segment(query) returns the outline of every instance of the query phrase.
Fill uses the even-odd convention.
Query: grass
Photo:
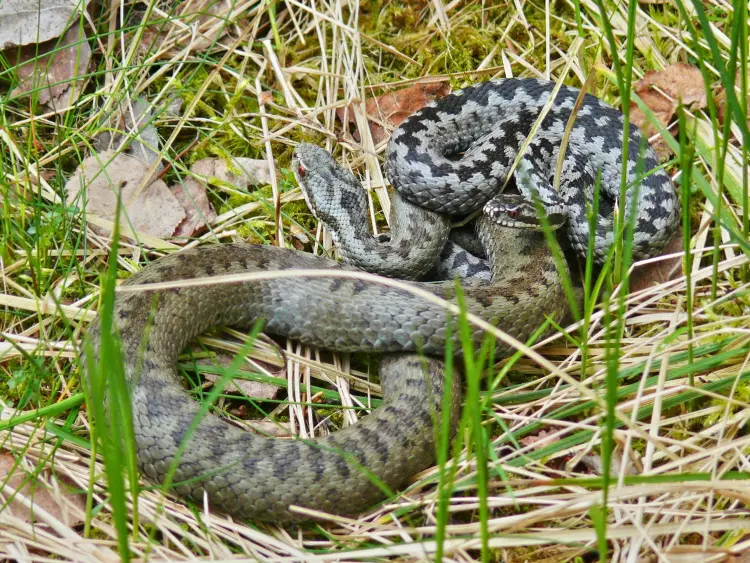
[[[30,97],[12,97],[17,72],[8,57],[2,58],[0,110],[0,251],[2,323],[0,346],[0,456],[12,455],[12,467],[0,478],[0,555],[9,559],[48,557],[79,561],[134,557],[149,560],[247,557],[298,560],[455,559],[501,561],[673,560],[681,554],[706,561],[726,561],[748,549],[748,438],[745,426],[750,410],[748,256],[750,236],[748,194],[748,11],[741,1],[647,4],[584,0],[550,3],[404,2],[316,5],[291,0],[260,4],[245,2],[243,23],[205,48],[190,50],[199,37],[166,2],[147,2],[159,41],[134,17],[120,30],[108,2],[84,23],[95,55],[84,90],[73,105],[53,112]],[[110,240],[90,230],[95,220],[64,204],[63,185],[89,152],[104,115],[120,102],[142,97],[156,108],[147,125],[157,129],[167,184],[190,176],[190,166],[200,158],[241,156],[275,161],[282,168],[271,185],[242,191],[218,181],[210,184],[209,197],[221,215],[192,245],[241,235],[254,242],[298,246],[300,232],[313,250],[329,249],[330,241],[308,214],[287,171],[293,143],[303,140],[328,146],[369,181],[373,220],[382,228],[388,205],[379,158],[386,147],[373,144],[358,102],[427,76],[447,75],[455,87],[494,76],[539,76],[582,87],[616,105],[631,97],[674,150],[666,165],[680,191],[684,214],[681,277],[628,293],[633,266],[625,235],[603,275],[584,271],[587,289],[580,322],[499,362],[482,351],[463,357],[467,392],[463,439],[452,445],[440,434],[438,465],[416,477],[407,490],[357,519],[333,518],[296,530],[239,522],[181,503],[146,483],[136,498],[122,468],[132,464],[110,440],[93,441],[91,430],[109,438],[120,426],[100,427],[102,401],[91,396],[85,409],[76,349],[96,311],[105,311],[115,283],[169,250],[170,242],[140,235]],[[367,359],[334,356],[287,343],[283,350],[258,337],[247,360],[236,359],[229,369],[195,364],[194,356],[244,352],[247,336],[226,330],[205,335],[181,362],[205,408],[239,419],[268,418],[305,438],[317,436],[351,422],[354,414],[379,404],[379,391]],[[668,131],[634,93],[633,84],[647,72],[675,62],[697,65],[709,92],[724,92],[723,110],[711,94],[706,109],[681,108]],[[204,373],[239,374],[280,388],[279,399],[260,402],[201,387]],[[342,132],[334,110],[354,102],[361,142]],[[35,499],[47,489],[74,518]],[[19,507],[36,503],[34,526]],[[456,329],[464,335],[475,319],[460,317]],[[184,104],[176,115],[166,109],[177,98]],[[36,485],[23,490],[17,478]]]

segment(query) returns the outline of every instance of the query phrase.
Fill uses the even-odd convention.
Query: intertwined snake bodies
[[[150,479],[162,483],[173,463],[177,466],[171,484],[179,494],[198,500],[241,517],[281,521],[302,519],[289,506],[296,505],[342,514],[356,514],[383,497],[384,489],[399,490],[410,476],[434,462],[434,424],[441,419],[444,389],[442,366],[438,360],[421,361],[415,352],[442,358],[446,342],[446,314],[444,308],[405,291],[369,281],[334,277],[347,266],[310,254],[267,246],[231,244],[190,249],[159,259],[127,280],[124,286],[141,286],[143,290],[122,292],[116,296],[114,318],[121,336],[125,373],[131,386],[134,427],[139,466]],[[352,427],[318,440],[275,440],[251,434],[209,414],[189,433],[200,408],[183,389],[175,365],[179,353],[192,338],[214,325],[248,326],[261,319],[266,332],[336,351],[385,352],[380,374],[385,403]],[[486,153],[458,143],[477,163],[495,156],[500,164],[484,163],[492,178],[498,178],[549,89],[536,81],[511,81],[475,87],[472,94],[458,94],[419,113],[420,126],[409,120],[395,136],[388,161],[392,182],[406,179],[404,196],[429,206],[434,191],[433,207],[444,208],[450,199],[450,183],[435,180],[441,166],[471,187],[470,193],[459,196],[462,210],[482,205],[496,194],[483,193],[478,173],[426,160],[429,141],[422,132],[435,131],[430,116],[441,119],[449,114],[473,116],[472,125],[452,124],[465,131],[476,127],[479,138],[511,138],[510,144]],[[493,275],[493,282],[468,286],[465,290],[466,309],[523,341],[549,316],[559,321],[567,308],[557,270],[538,232],[500,227],[487,216],[478,219],[479,229]],[[355,181],[326,154],[299,147],[295,170],[303,184],[316,184],[325,199],[351,207],[334,206],[331,214],[318,208],[315,212],[334,229],[347,227],[364,199]],[[329,270],[332,277],[292,277],[184,287],[149,291],[148,284],[231,274],[301,269]],[[670,225],[674,201],[664,193],[667,203],[655,200],[654,187],[640,191],[652,218]],[[499,122],[500,98],[516,100],[505,119],[506,133],[479,131],[488,118]],[[347,242],[348,233],[338,231],[339,241],[354,257],[374,245],[360,232]],[[451,281],[435,284],[413,283],[415,287],[455,302],[455,287]],[[616,120],[615,112],[588,98],[586,118]],[[617,163],[615,132],[603,142],[594,142],[590,148]],[[461,388],[453,378],[449,419],[455,424]],[[98,320],[88,331],[97,358],[102,340]],[[571,170],[580,165],[587,144],[580,138]],[[566,111],[553,105],[555,120],[547,126],[555,130]],[[547,177],[549,170],[529,167],[529,176]],[[419,177],[432,180],[425,189],[415,190]],[[392,240],[408,240],[397,225]],[[440,243],[432,241],[425,252],[440,252]],[[412,159],[418,168],[405,172],[402,166]],[[425,215],[441,222],[440,214],[424,210]],[[424,222],[421,229],[434,234],[432,223]],[[447,140],[437,139],[444,157]],[[529,164],[538,164],[539,155],[529,155]],[[387,254],[381,254],[374,262],[388,262]],[[568,105],[572,90],[565,90],[564,103]],[[402,263],[408,264],[413,257],[404,252]],[[589,177],[594,169],[587,165],[581,168]],[[541,142],[539,150],[555,151]]]
[[[506,181],[510,168],[530,134],[532,126],[553,94],[554,83],[536,79],[505,79],[482,83],[455,92],[425,107],[411,116],[395,131],[390,140],[386,166],[389,179],[403,197],[433,211],[454,214],[467,214],[485,205],[485,214],[493,215],[493,198]],[[566,237],[578,254],[585,257],[589,238],[589,224],[586,215],[586,203],[592,203],[596,182],[581,181],[587,176],[600,174],[601,209],[594,240],[595,259],[601,264],[612,245],[614,236],[612,212],[620,195],[623,164],[623,114],[595,97],[587,93],[568,137],[559,195],[551,185],[566,126],[580,91],[563,85],[522,157],[516,173],[516,183],[530,200],[532,190],[549,207],[564,202],[568,209]],[[644,259],[658,253],[672,237],[679,221],[680,211],[672,182],[636,126],[629,127],[626,182],[628,218],[634,216],[633,256]],[[465,152],[458,160],[455,154]]]

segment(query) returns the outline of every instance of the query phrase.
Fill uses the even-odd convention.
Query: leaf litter
[[[691,109],[701,109],[707,106],[707,94],[700,70],[696,67],[682,63],[675,63],[660,71],[648,71],[641,80],[634,84],[634,91],[653,112],[661,123],[666,126],[671,122],[680,103]],[[631,101],[630,114],[631,121],[640,127],[648,138],[653,137],[657,131],[654,125],[650,123],[635,103]],[[653,146],[659,157],[664,160],[671,156],[672,152],[664,139],[658,138]]]
[[[61,39],[52,39],[43,43],[26,45],[17,51],[11,50],[6,55],[12,58],[15,54],[16,71],[20,84],[11,91],[11,96],[35,95],[39,103],[56,109],[66,107],[74,103],[84,88],[86,81],[85,76],[90,65],[91,51],[84,30],[75,24],[64,35]]]
[[[62,35],[91,0],[3,0],[0,4],[0,51],[12,47],[46,42]]]
[[[365,111],[370,132],[374,144],[378,145],[390,136],[390,132],[399,125],[410,115],[430,102],[449,94],[451,90],[450,81],[443,79],[425,79],[407,87],[372,98],[368,98],[365,102]],[[357,128],[357,123],[354,104],[345,107],[336,109],[336,115],[346,128],[353,126],[352,136],[356,142],[361,142],[361,135]]]

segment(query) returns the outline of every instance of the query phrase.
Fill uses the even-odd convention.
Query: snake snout
[[[543,229],[545,222],[550,229],[557,229],[563,225],[567,217],[564,209],[542,204],[538,208],[522,194],[504,193],[495,197],[486,203],[483,210],[484,214],[498,224],[505,227],[534,229],[539,230]],[[545,217],[545,221],[541,221],[540,212]]]

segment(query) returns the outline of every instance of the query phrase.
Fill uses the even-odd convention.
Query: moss
[[[57,392],[57,386],[50,370],[43,359],[33,359],[29,361],[23,360],[12,360],[3,368],[0,387],[0,394],[9,405],[20,410],[29,410],[43,406],[50,396],[54,396]]]

